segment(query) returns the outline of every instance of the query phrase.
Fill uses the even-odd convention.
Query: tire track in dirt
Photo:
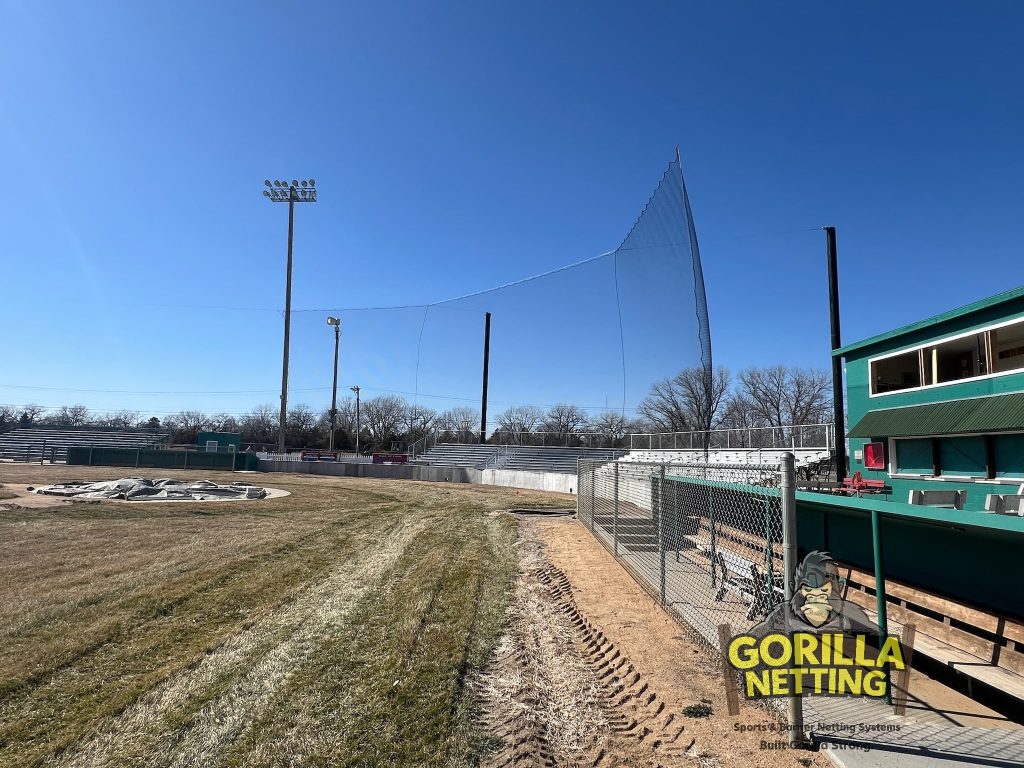
[[[134,755],[139,766],[212,766],[218,764],[220,753],[265,711],[293,671],[315,650],[318,640],[344,621],[347,615],[430,520],[426,517],[411,525],[395,525],[380,533],[380,547],[367,550],[368,556],[338,567],[324,579],[312,584],[270,616],[228,640],[196,664],[166,681],[126,710],[88,741],[50,764],[80,768],[100,768],[123,765],[126,755]],[[198,711],[185,718],[174,716],[212,689],[215,694]],[[180,718],[186,721],[179,729],[172,724]]]
[[[574,599],[568,575],[551,565],[535,542],[523,542],[520,574],[509,630],[500,643],[491,664],[479,685],[480,726],[501,745],[481,762],[485,768],[527,767],[531,768],[641,766],[674,766],[690,764],[682,717],[670,711],[645,678],[620,649],[582,614]]]

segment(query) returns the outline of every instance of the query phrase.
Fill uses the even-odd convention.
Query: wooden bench
[[[784,599],[783,579],[781,574],[763,572],[757,564],[739,555],[731,550],[719,547],[715,549],[713,567],[719,570],[719,588],[714,599],[719,602],[724,599],[726,591],[733,591],[750,604],[746,616],[749,621],[764,616],[775,605]],[[710,549],[701,545],[700,549],[710,560],[712,556]]]
[[[886,578],[887,610],[890,634],[895,634],[894,626],[912,623],[916,626],[915,651],[965,676],[970,693],[973,681],[981,682],[1016,698],[1024,699],[1024,623],[987,611],[963,605]],[[875,575],[842,565],[847,579],[846,599],[862,607],[873,620],[877,620],[874,584]]]

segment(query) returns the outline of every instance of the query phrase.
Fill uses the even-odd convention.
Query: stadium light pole
[[[360,455],[360,386],[353,386],[349,388],[355,393],[356,399],[356,435],[355,448],[357,455]]]
[[[329,451],[334,451],[337,407],[336,406],[338,367],[338,361],[340,337],[340,318],[329,316],[326,323],[334,328],[335,341],[334,348],[333,382],[332,389],[331,417],[329,447]]]
[[[275,180],[266,180],[263,195],[272,202],[287,202],[289,206],[286,281],[282,386],[279,429],[279,452],[283,454],[285,450],[285,433],[287,409],[287,394],[289,351],[293,240],[294,206],[295,202],[316,202],[317,198],[314,178],[300,181],[294,180],[289,185],[287,181]]]

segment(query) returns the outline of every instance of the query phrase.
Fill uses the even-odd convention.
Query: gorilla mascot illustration
[[[792,600],[775,606],[762,621],[750,630],[751,634],[759,636],[775,633],[786,634],[796,632],[823,633],[878,633],[878,628],[860,607],[843,599],[837,565],[829,552],[813,551],[807,554],[796,570],[794,577],[794,587]]]

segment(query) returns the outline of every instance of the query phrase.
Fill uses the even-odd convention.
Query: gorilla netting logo
[[[833,557],[828,552],[814,551],[807,554],[795,572],[792,599],[772,608],[763,620],[746,633],[733,636],[729,642],[726,656],[729,666],[740,672],[746,698],[763,698],[806,694],[884,697],[889,693],[891,672],[905,669],[903,653],[897,637],[881,638],[878,627],[859,606],[844,600],[843,583]]]

